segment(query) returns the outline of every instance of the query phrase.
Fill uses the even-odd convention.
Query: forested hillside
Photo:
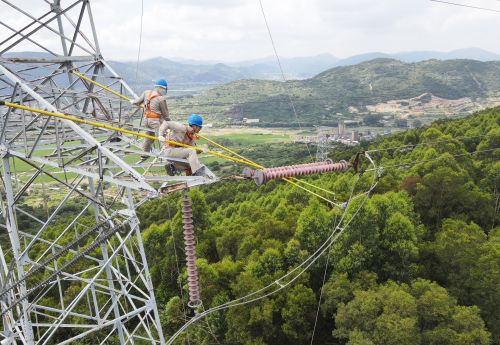
[[[404,345],[408,344],[437,345],[500,344],[500,231],[498,214],[500,183],[500,107],[482,112],[461,120],[435,122],[432,126],[384,137],[363,147],[339,149],[329,154],[334,160],[351,159],[357,150],[374,150],[370,154],[381,168],[378,182],[369,199],[361,195],[371,184],[373,171],[365,171],[360,179],[354,173],[328,174],[305,179],[309,182],[336,193],[335,199],[340,205],[352,195],[356,196],[348,206],[342,225],[342,234],[312,266],[285,289],[251,303],[212,313],[196,323],[180,336],[175,344],[229,344],[234,345],[295,344]],[[298,266],[327,240],[344,213],[343,207],[334,207],[290,185],[280,182],[270,182],[258,188],[253,182],[227,181],[189,192],[193,203],[197,243],[198,266],[204,308],[208,309],[256,291],[270,284],[277,289],[288,281],[279,279]],[[139,209],[144,241],[165,333],[169,337],[193,315],[187,307],[187,286],[180,211],[180,194],[172,194],[167,197],[149,202]],[[265,146],[245,152],[251,158],[272,156],[273,147]],[[289,145],[290,158],[295,150],[305,150]],[[288,164],[301,160],[294,156]],[[274,166],[273,158],[264,164]]]
[[[229,117],[236,118],[259,118],[263,123],[288,124],[299,121],[306,123],[330,123],[346,118],[335,114],[355,114],[353,107],[359,112],[366,112],[366,106],[388,101],[409,99],[427,93],[444,99],[453,100],[467,97],[472,101],[480,101],[499,94],[500,62],[482,62],[471,60],[449,60],[445,61],[431,60],[415,63],[406,63],[391,59],[377,59],[352,66],[336,67],[309,79],[283,82],[259,80],[242,80],[229,83],[204,92],[199,97],[183,98],[171,101],[174,116],[178,113],[199,112],[207,115],[211,120],[224,121]],[[290,101],[293,101],[297,116],[292,112]]]

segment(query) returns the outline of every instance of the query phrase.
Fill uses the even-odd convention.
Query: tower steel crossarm
[[[156,192],[156,190],[144,181],[143,176],[133,169],[119,157],[117,156],[110,150],[105,147],[91,135],[85,131],[78,125],[72,121],[61,119],[65,124],[82,137],[85,141],[99,149],[102,153],[120,167],[123,171],[127,173],[135,180],[136,184],[135,189],[144,189],[152,192]],[[0,64],[0,71],[4,73],[10,80],[19,85],[24,91],[30,95],[46,109],[55,113],[59,113],[55,106],[54,106],[34,91],[27,85],[23,81],[18,78],[6,68]]]
[[[1,226],[8,229],[12,250],[5,254],[0,246],[0,303],[3,328],[0,332],[0,341],[34,345],[58,343],[67,344],[96,333],[99,344],[129,344],[138,341],[153,344],[165,344],[138,221],[135,209],[151,196],[158,195],[147,179],[130,164],[123,158],[137,153],[129,152],[131,145],[138,146],[134,136],[122,139],[127,147],[110,139],[118,136],[116,131],[93,128],[64,119],[49,119],[27,110],[7,110],[0,114],[0,152],[4,190],[0,187]],[[10,14],[0,19],[0,25],[12,32],[0,38],[0,100],[7,99],[21,105],[36,105],[40,109],[60,114],[67,112],[83,118],[89,118],[115,123],[116,127],[129,126],[139,110],[110,95],[96,84],[138,96],[102,57],[89,0],[44,0],[42,6],[50,5],[50,10],[35,14],[39,9],[9,0],[0,0],[0,11]],[[26,200],[33,190],[43,193],[45,199],[46,179],[53,183],[47,186],[64,192],[50,207],[45,204],[46,214],[42,215],[27,207]],[[31,45],[42,50],[37,57],[18,55],[20,44]],[[69,204],[76,209],[75,218],[67,223],[64,211]],[[117,216],[126,224],[126,231],[122,234],[112,219]],[[26,20],[21,28],[15,28],[14,17]],[[23,229],[19,222],[30,220],[29,229]],[[41,34],[52,36],[53,40],[39,40]],[[72,72],[78,72],[96,83],[91,83]],[[86,203],[76,205],[73,201],[81,199]],[[82,28],[90,28],[91,33],[87,36]],[[59,44],[59,51],[52,46]],[[16,164],[24,166],[16,170]]]

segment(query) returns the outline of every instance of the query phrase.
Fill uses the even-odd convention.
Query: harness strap
[[[158,97],[160,97],[162,96],[154,91],[151,91],[148,96],[146,103],[146,107],[145,116],[147,118],[161,118],[161,114],[151,111],[151,100],[152,100]]]

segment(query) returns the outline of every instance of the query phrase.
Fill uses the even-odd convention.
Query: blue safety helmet
[[[166,89],[168,86],[168,84],[166,80],[164,79],[160,79],[156,81],[155,85],[156,87],[160,87]]]
[[[196,114],[191,114],[188,119],[188,124],[191,125],[195,125],[201,127],[202,127],[203,123],[203,119],[200,115]]]

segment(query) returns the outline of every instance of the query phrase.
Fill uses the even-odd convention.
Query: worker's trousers
[[[167,157],[176,158],[187,159],[190,166],[191,172],[194,173],[202,167],[202,166],[197,156],[196,150],[190,148],[174,147],[166,147],[163,152],[163,155]],[[179,165],[174,163],[177,168]]]
[[[162,120],[159,118],[146,118],[145,125],[145,127],[152,130],[153,131],[147,131],[146,134],[148,135],[157,137],[158,135],[158,130],[161,124]],[[154,141],[153,139],[146,138],[143,144],[143,149],[146,153],[151,151],[151,147]]]

